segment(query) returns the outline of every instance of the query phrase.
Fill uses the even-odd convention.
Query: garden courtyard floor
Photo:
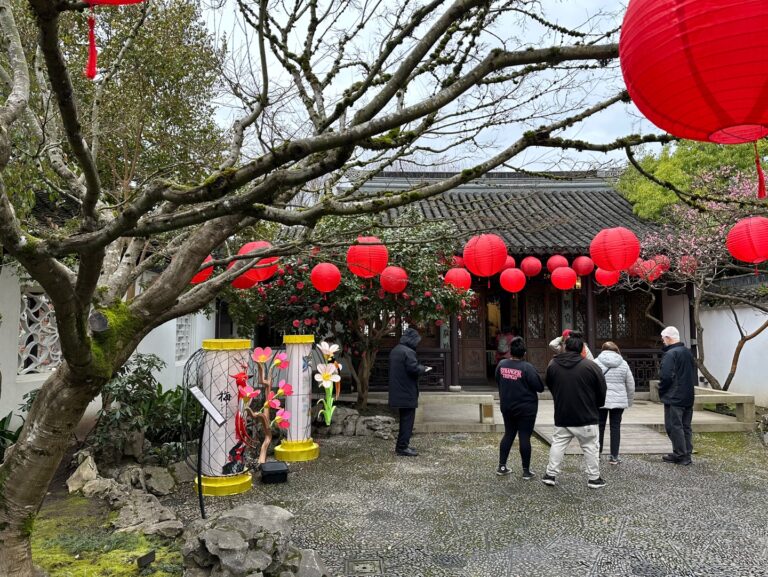
[[[416,458],[395,457],[392,441],[362,437],[335,437],[321,440],[321,457],[316,461],[291,465],[288,484],[255,486],[253,490],[236,498],[207,498],[209,514],[247,501],[283,506],[295,515],[294,543],[318,551],[333,576],[446,577],[514,576],[557,577],[604,576],[685,577],[689,576],[730,577],[768,576],[768,453],[755,433],[696,433],[694,465],[685,467],[663,463],[658,455],[628,455],[620,466],[601,467],[608,486],[600,490],[588,490],[580,456],[568,455],[556,488],[540,483],[549,447],[534,438],[532,467],[538,477],[533,481],[521,480],[516,443],[509,461],[515,473],[507,477],[495,476],[499,434],[417,434],[411,444],[422,453]],[[192,487],[188,484],[167,499],[188,521],[199,516]]]

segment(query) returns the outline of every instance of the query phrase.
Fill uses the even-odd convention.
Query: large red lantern
[[[515,268],[516,264],[515,258],[511,256],[507,256],[504,264],[502,270],[512,269]]]
[[[626,270],[636,261],[640,253],[640,243],[633,232],[623,227],[617,227],[602,230],[594,237],[590,245],[590,255],[594,263],[598,267],[608,271]]]
[[[740,220],[728,233],[726,241],[726,246],[729,252],[735,259],[753,264],[758,264],[768,259],[768,218],[758,216]]]
[[[502,271],[500,278],[500,284],[503,289],[514,294],[520,291],[525,287],[526,281],[526,277],[522,270],[515,268],[510,268]]]
[[[552,255],[547,261],[547,270],[551,273],[558,268],[563,267],[568,267],[568,260],[564,256],[560,255]]]
[[[658,264],[653,260],[646,260],[641,262],[641,277],[645,280],[651,283],[658,279],[661,276],[662,272],[659,268]]]
[[[603,286],[612,286],[618,283],[620,276],[620,271],[607,271],[600,268],[595,269],[595,279],[597,283]]]
[[[619,46],[622,71],[629,94],[641,112],[658,127],[680,138],[724,144],[754,142],[768,135],[768,109],[765,105],[766,91],[765,80],[768,76],[768,3],[764,0],[741,0],[734,2],[707,0],[631,0],[624,18]],[[759,197],[765,198],[765,187],[758,160],[758,170],[760,178]]]
[[[389,266],[382,271],[380,277],[380,283],[383,290],[390,293],[399,293],[405,290],[408,283],[408,276],[406,271],[402,268],[394,266]]]
[[[341,274],[338,267],[330,263],[318,263],[312,270],[310,274],[310,279],[313,285],[319,292],[326,293],[334,291],[339,285],[341,281]]]
[[[520,264],[520,268],[524,273],[528,277],[532,277],[537,275],[541,272],[542,268],[542,262],[537,258],[532,256],[528,256],[523,259]]]
[[[591,274],[595,268],[593,261],[589,257],[585,256],[577,256],[572,263],[572,267],[578,276],[587,276]]]
[[[190,281],[190,284],[198,284],[204,282],[210,278],[213,273],[214,268],[211,266],[203,269],[195,274]],[[204,259],[203,264],[204,264],[213,260],[211,255],[209,255]]]
[[[662,273],[669,271],[671,266],[671,262],[668,256],[661,254],[657,254],[652,257],[652,260],[655,261],[659,269]]]
[[[258,266],[258,268],[250,268],[238,277],[231,283],[234,288],[243,289],[247,289],[252,287],[259,282],[267,280],[273,276],[277,271],[279,265],[275,264],[279,259],[279,257],[270,257],[257,260],[254,266]],[[273,247],[268,241],[257,241],[247,243],[238,251],[238,255],[244,255],[260,249]],[[237,261],[232,261],[227,268],[233,267]]]
[[[463,255],[465,266],[472,273],[481,277],[490,277],[501,271],[506,261],[507,256],[507,250],[503,240],[496,235],[490,234],[484,234],[475,236],[469,239],[464,248]]]
[[[571,267],[559,267],[552,272],[551,277],[552,284],[557,288],[561,290],[569,290],[573,288],[577,281],[577,274]]]
[[[371,278],[379,274],[386,268],[388,260],[388,250],[378,237],[361,237],[357,238],[357,244],[350,246],[347,253],[347,264],[349,271],[361,278]]]
[[[455,288],[461,291],[467,291],[471,286],[471,282],[472,282],[470,273],[465,268],[451,268],[446,273],[444,277],[444,284],[453,286]]]

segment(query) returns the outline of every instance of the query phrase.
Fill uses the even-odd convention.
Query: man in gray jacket
[[[697,377],[696,363],[690,350],[681,343],[678,329],[670,325],[660,333],[664,344],[660,370],[659,397],[664,406],[665,429],[672,443],[673,453],[663,456],[663,461],[682,465],[691,465],[692,433],[691,427],[694,399],[694,389]]]

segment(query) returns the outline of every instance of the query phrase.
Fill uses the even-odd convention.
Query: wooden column
[[[586,298],[586,316],[585,337],[588,345],[594,356],[598,356],[595,347],[596,319],[595,314],[596,309],[595,302],[594,283],[592,275],[587,275],[589,276],[583,277],[585,290],[587,291]]]
[[[458,333],[458,326],[459,322],[456,315],[452,315],[450,319],[450,369],[447,373],[448,378],[446,383],[446,387],[459,384],[459,361],[460,357]]]

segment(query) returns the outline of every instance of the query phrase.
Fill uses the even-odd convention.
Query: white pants
[[[555,477],[560,473],[562,461],[566,450],[573,437],[576,438],[583,452],[585,464],[589,480],[594,480],[600,478],[599,463],[599,428],[597,424],[577,427],[554,427],[553,436],[546,473],[550,476]]]

